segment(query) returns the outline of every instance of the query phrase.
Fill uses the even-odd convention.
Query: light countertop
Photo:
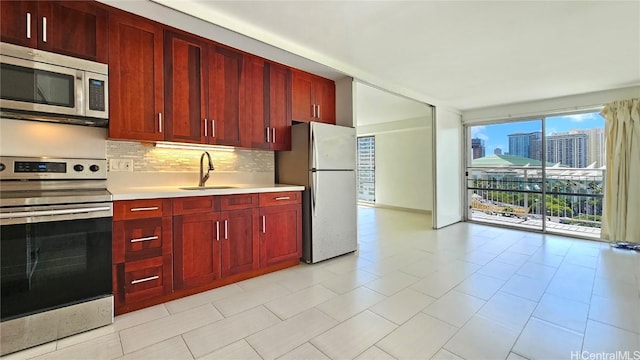
[[[113,201],[122,200],[132,200],[158,198],[167,198],[197,196],[224,195],[271,192],[292,191],[303,191],[306,187],[298,185],[274,184],[228,184],[229,188],[214,188],[216,186],[221,187],[226,186],[223,184],[213,184],[206,186],[210,188],[192,190],[188,190],[183,188],[193,188],[196,186],[158,186],[142,187],[110,188],[108,189],[113,196]]]

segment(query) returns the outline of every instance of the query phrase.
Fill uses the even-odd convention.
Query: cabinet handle
[[[31,39],[31,13],[27,12],[26,15],[26,35],[27,39]]]
[[[157,275],[153,276],[152,276],[144,278],[131,281],[131,284],[134,285],[140,283],[141,283],[158,279],[160,277]]]
[[[45,17],[42,18],[43,34],[43,42],[47,43],[47,18]]]
[[[204,136],[207,137],[208,135],[208,121],[205,117],[204,119]]]
[[[316,109],[315,104],[312,104],[312,110],[313,114],[312,117],[315,118],[316,116]]]
[[[262,217],[262,233],[266,233],[266,219],[264,215]]]
[[[224,228],[225,234],[224,238],[228,240],[228,220],[225,220],[224,222],[225,230]]]
[[[317,105],[317,117],[319,120],[321,116],[320,113],[320,105]]]
[[[216,240],[219,241],[219,231],[220,233],[219,223],[220,222],[216,221]]]
[[[284,196],[282,197],[276,197],[275,199],[276,201],[285,200],[290,200],[290,196]]]
[[[151,237],[146,237],[131,239],[130,240],[131,243],[141,242],[146,241],[156,240],[160,237],[156,236],[149,236]]]
[[[276,128],[274,128],[276,127],[272,128],[272,142],[275,143],[276,143]]]
[[[266,129],[266,138],[267,138],[266,142],[269,143],[270,143],[270,130],[268,126]]]
[[[159,114],[158,112],[158,116],[159,132],[162,133],[163,131],[162,115],[161,111]]]
[[[146,211],[151,211],[160,209],[156,206],[157,207],[149,207],[131,208],[130,210],[131,212]]]
[[[215,139],[216,135],[215,120],[216,119],[212,119],[211,122],[212,126],[211,124],[212,130],[212,137],[214,137]]]

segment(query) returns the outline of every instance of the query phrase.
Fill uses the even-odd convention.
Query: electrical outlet
[[[133,159],[110,159],[109,161],[109,165],[110,171],[114,171],[114,172],[118,171],[123,172],[132,172],[133,170]]]

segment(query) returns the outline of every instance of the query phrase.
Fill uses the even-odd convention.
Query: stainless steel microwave
[[[108,65],[7,43],[0,43],[0,108],[2,117],[63,122],[99,126],[106,126],[108,122]]]

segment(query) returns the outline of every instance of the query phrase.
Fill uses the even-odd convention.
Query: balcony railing
[[[550,230],[599,237],[601,224],[603,191],[605,169],[547,167],[543,178],[543,168],[523,167],[469,167],[467,184],[471,219],[480,221],[521,226],[531,228],[541,229],[545,227]]]

